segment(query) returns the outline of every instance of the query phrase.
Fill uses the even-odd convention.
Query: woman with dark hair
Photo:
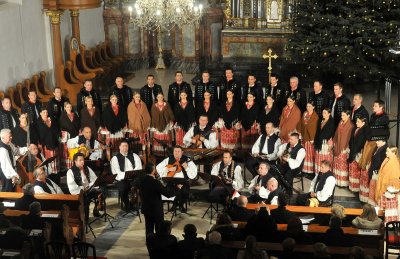
[[[101,132],[103,139],[105,134],[106,144],[111,145],[112,150],[118,150],[118,145],[115,144],[124,137],[122,130],[127,127],[127,116],[126,112],[124,108],[118,104],[118,99],[116,95],[112,94],[109,99],[110,101],[105,108],[102,115],[102,128]]]
[[[326,160],[332,163],[333,159],[333,143],[332,139],[335,133],[335,127],[333,119],[331,116],[331,111],[328,107],[322,110],[322,117],[318,123],[316,134],[314,142],[315,154],[315,171],[317,174],[320,170],[321,161]]]
[[[58,154],[58,138],[60,133],[57,122],[53,122],[48,115],[47,107],[43,106],[40,113],[40,116],[37,121],[37,131],[39,134],[39,143],[43,154],[46,159],[50,158]],[[58,172],[57,165],[58,167],[58,158],[52,162],[48,168],[52,174]]]
[[[282,144],[287,143],[288,143],[289,139],[289,134],[294,131],[301,118],[301,112],[300,110],[295,103],[295,97],[291,96],[290,95],[287,99],[287,105],[283,108],[282,113],[280,118],[280,122],[279,126],[280,130],[280,135],[279,135],[282,142]]]
[[[236,258],[239,259],[268,259],[268,255],[266,251],[262,250],[257,247],[257,241],[255,236],[251,235],[248,235],[245,241],[245,249],[239,251]]]
[[[150,128],[150,124],[151,120],[149,111],[148,111],[146,103],[141,100],[141,96],[138,92],[134,92],[132,101],[129,104],[127,109],[128,123],[128,128],[131,132],[131,137],[139,137],[140,143],[146,145],[148,138],[148,129]]]
[[[238,231],[238,229],[233,227],[232,221],[229,215],[225,213],[221,213],[217,215],[216,224],[212,226],[209,232],[216,231],[218,231],[221,235],[223,241],[237,241],[242,240],[242,235],[240,231]]]
[[[262,134],[265,134],[265,127],[266,123],[272,122],[274,124],[274,128],[279,126],[280,117],[280,113],[276,104],[275,105],[275,101],[272,96],[267,96],[266,99],[266,105],[263,107],[261,107],[260,116],[260,127]]]
[[[68,102],[64,102],[64,109],[61,113],[60,117],[59,122],[61,133],[61,144],[60,153],[62,167],[68,168],[72,167],[72,160],[69,160],[68,153],[67,141],[71,138],[73,138],[79,135],[80,129],[80,119],[76,113],[72,109],[72,105]]]
[[[180,93],[180,98],[179,102],[175,105],[174,110],[174,115],[176,122],[175,129],[175,137],[176,145],[184,146],[183,140],[183,136],[184,137],[186,133],[195,122],[196,117],[195,116],[195,111],[192,102],[189,102],[187,98],[188,96],[186,92],[187,91],[182,90]]]
[[[349,157],[349,143],[351,135],[352,129],[353,131],[354,126],[350,118],[351,114],[352,113],[348,110],[341,112],[341,120],[336,130],[335,135],[333,139],[334,151],[333,170],[336,180],[336,185],[342,187],[347,187],[349,184],[348,165],[347,161]]]
[[[85,106],[80,112],[80,119],[81,129],[88,127],[91,129],[92,135],[96,140],[98,134],[98,130],[100,126],[100,120],[101,116],[100,111],[101,113],[101,108],[95,107],[94,104],[93,98],[90,96],[84,97],[85,101]]]
[[[306,151],[306,155],[304,161],[303,172],[311,177],[308,178],[313,179],[315,175],[313,174],[315,173],[314,168],[315,168],[314,164],[315,152],[314,145],[314,141],[317,129],[318,123],[318,119],[319,119],[317,114],[314,110],[315,106],[312,102],[308,102],[306,106],[306,110],[303,115],[303,116],[297,126],[297,130],[301,135],[303,145]]]
[[[202,115],[206,115],[208,118],[208,126],[213,127],[214,124],[217,120],[219,116],[219,111],[217,106],[213,100],[211,98],[211,94],[209,90],[205,90],[203,95],[204,99],[202,103],[196,103],[196,121],[198,121],[199,117]]]
[[[304,231],[303,226],[301,220],[297,217],[293,217],[288,221],[286,233],[284,234],[283,239],[289,238],[293,238],[296,242],[296,244],[301,244],[305,245],[312,244],[314,243],[311,235],[310,235]]]
[[[350,139],[349,146],[350,150],[348,162],[349,162],[349,189],[354,192],[360,192],[360,181],[361,171],[359,165],[359,161],[362,154],[362,150],[367,140],[367,133],[366,118],[362,117],[358,117],[356,120],[356,127],[353,128]]]
[[[234,100],[234,94],[233,90],[226,90],[226,100],[225,105],[221,105],[221,115],[220,120],[216,123],[216,127],[220,129],[221,133],[221,148],[234,149],[238,147],[239,133],[238,128],[237,130],[236,125],[239,120],[240,107],[239,103]]]
[[[27,147],[27,136],[28,130],[29,128],[30,138],[30,143],[33,144],[38,144],[38,138],[37,131],[35,127],[29,127],[28,124],[28,117],[27,113],[22,113],[19,117],[19,125],[16,126],[12,131],[12,137],[13,135],[12,142],[13,144],[18,147]]]
[[[250,91],[247,95],[247,101],[242,107],[240,115],[241,133],[241,145],[243,150],[250,150],[255,142],[259,136],[259,126],[258,122],[259,108],[258,104],[255,99],[254,93]]]

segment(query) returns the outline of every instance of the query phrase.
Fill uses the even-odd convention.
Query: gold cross
[[[268,69],[269,83],[270,81],[272,70],[272,58],[275,59],[279,58],[278,57],[276,54],[272,55],[272,50],[270,47],[267,52],[268,52],[268,56],[267,54],[262,55],[263,59],[268,59]]]

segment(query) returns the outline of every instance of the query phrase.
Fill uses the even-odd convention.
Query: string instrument
[[[204,134],[202,134],[200,133],[192,137],[192,140],[196,141],[194,142],[196,143],[192,143],[189,147],[190,148],[197,148],[201,147],[202,143],[203,142],[199,139],[202,137],[205,137],[212,133],[215,130],[211,129]]]
[[[174,177],[176,173],[181,172],[183,168],[182,169],[182,165],[178,162],[180,161],[175,161],[174,163],[170,164],[169,164],[165,167],[169,168],[167,169],[174,168],[175,166],[176,170],[174,171],[168,171],[166,178],[167,177]],[[188,163],[193,160],[190,158],[185,162]]]
[[[15,184],[16,186],[16,192],[22,192],[22,188],[25,184],[29,183],[33,183],[35,180],[33,175],[33,171],[29,171],[29,167],[30,159],[37,159],[36,160],[36,165],[40,165],[42,162],[38,157],[32,158],[34,157],[29,158],[28,154],[25,155],[20,157],[16,162],[16,169],[18,176],[19,174],[19,179],[17,183]],[[25,167],[23,163],[26,158],[28,161],[28,167]]]
[[[73,160],[73,156],[77,153],[81,153],[83,154],[85,158],[89,157],[90,153],[96,151],[101,150],[105,150],[109,148],[107,147],[102,147],[98,148],[90,149],[85,146],[79,146],[81,147],[73,148],[68,149],[68,156],[70,160]]]
[[[284,150],[284,151],[280,158],[279,157],[280,161],[280,165],[281,163],[282,165],[287,163],[288,162],[283,159],[284,158],[290,158],[290,152],[288,150]]]

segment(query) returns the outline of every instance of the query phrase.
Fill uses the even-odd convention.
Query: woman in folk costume
[[[19,117],[19,125],[16,126],[12,131],[12,137],[13,135],[12,142],[13,144],[18,147],[27,147],[27,142],[28,130],[29,128],[30,138],[30,143],[33,144],[38,144],[38,137],[36,128],[28,126],[28,114],[26,113],[22,113]]]
[[[375,199],[375,193],[376,185],[378,177],[378,172],[382,164],[386,157],[386,150],[388,146],[387,142],[385,137],[380,137],[376,139],[376,149],[374,150],[368,170],[361,170],[360,185],[360,191],[359,193],[360,201],[369,203],[370,204],[376,206]]]
[[[43,106],[38,119],[37,124],[37,131],[39,135],[39,143],[43,154],[46,159],[50,158],[58,154],[58,138],[60,134],[59,128],[57,122],[53,122],[48,115],[47,107]],[[49,166],[49,172],[53,173],[57,173],[58,169],[57,167],[59,163],[56,158]]]
[[[316,134],[314,141],[315,157],[315,171],[317,174],[320,170],[321,161],[325,160],[330,161],[332,164],[333,158],[333,141],[332,139],[335,133],[335,125],[332,117],[331,116],[331,111],[328,107],[322,110],[322,117],[318,123]]]
[[[102,118],[102,130],[100,131],[101,135],[102,141],[111,146],[112,151],[118,151],[119,149],[118,145],[116,145],[117,141],[124,137],[123,129],[127,128],[127,115],[125,110],[122,105],[118,105],[118,97],[113,94],[110,97],[110,102],[108,103],[103,111]]]
[[[195,116],[195,111],[192,102],[189,102],[187,98],[188,96],[186,92],[187,91],[182,90],[180,93],[180,98],[179,102],[175,105],[174,110],[174,116],[176,121],[175,132],[175,139],[176,145],[184,146],[183,145],[183,137],[184,137],[186,133],[195,122],[196,117]]]
[[[82,108],[80,112],[80,119],[81,129],[87,127],[91,128],[92,135],[96,140],[97,136],[98,130],[100,126],[100,120],[101,118],[100,109],[94,106],[94,102],[92,97],[91,96],[87,96],[86,98],[85,96],[85,103],[86,107]]]
[[[351,135],[354,125],[350,118],[351,114],[352,113],[348,110],[341,112],[341,120],[336,130],[335,135],[333,139],[334,151],[333,170],[336,180],[336,185],[342,187],[347,187],[349,184],[348,165],[347,161],[349,157],[349,143]]]
[[[359,162],[362,152],[364,146],[367,139],[367,127],[366,122],[367,118],[361,117],[356,119],[356,127],[352,131],[350,140],[349,145],[350,150],[348,162],[349,162],[349,189],[354,192],[360,192],[360,183],[361,171],[359,167]]]
[[[265,132],[265,125],[270,122],[274,124],[274,127],[278,127],[279,124],[280,114],[279,110],[272,96],[268,95],[266,99],[266,105],[263,107],[261,107],[260,116],[260,126],[262,134],[266,133]]]
[[[128,106],[127,110],[128,122],[128,128],[131,132],[129,137],[139,137],[141,145],[147,145],[148,135],[148,131],[150,127],[151,119],[149,112],[146,105],[141,99],[140,93],[134,92],[132,100]]]
[[[310,175],[310,179],[314,179],[314,158],[315,156],[314,141],[318,125],[319,118],[317,114],[314,110],[315,106],[312,102],[308,102],[306,106],[306,110],[303,115],[303,116],[297,126],[297,130],[301,135],[302,139],[302,143],[306,151],[306,154],[303,167],[303,172]]]
[[[259,107],[256,101],[255,102],[255,97],[253,92],[249,92],[247,95],[247,101],[242,107],[240,115],[241,133],[241,141],[242,149],[246,150],[250,150],[255,142],[259,136],[259,124],[256,122],[258,121]]]
[[[287,99],[287,104],[282,111],[282,113],[280,119],[280,125],[279,123],[280,132],[279,136],[282,142],[282,144],[290,142],[289,141],[289,134],[294,131],[301,118],[301,112],[300,110],[295,103],[295,97],[290,95]]]
[[[209,126],[213,127],[219,116],[219,112],[218,107],[215,102],[211,99],[211,94],[209,90],[205,90],[204,93],[204,101],[201,103],[196,103],[196,122],[198,121],[200,116],[205,114],[208,118],[208,126]]]
[[[68,168],[72,167],[73,161],[69,159],[68,154],[67,141],[71,138],[73,138],[79,135],[80,129],[80,119],[76,113],[72,109],[72,104],[68,102],[64,102],[64,109],[61,113],[59,121],[59,124],[61,132],[61,145],[60,151],[62,151],[61,158],[62,156],[61,166]]]
[[[238,144],[240,135],[239,131],[236,126],[239,120],[240,106],[238,102],[234,100],[234,93],[232,89],[228,89],[226,92],[226,97],[227,99],[224,105],[221,106],[221,116],[220,120],[216,124],[217,128],[219,128],[221,133],[221,148],[233,149],[238,147]]]
[[[158,93],[156,99],[158,100],[152,105],[151,112],[151,132],[149,132],[153,135],[149,138],[153,141],[153,151],[159,155],[163,155],[166,150],[164,150],[164,145],[157,140],[165,141],[168,146],[171,146],[172,144],[171,132],[174,119],[173,113],[168,103],[164,101],[164,97],[163,93]]]
[[[376,187],[375,195],[375,199],[376,203],[380,205],[381,198],[387,190],[387,187],[391,186],[396,189],[400,189],[400,166],[398,156],[398,151],[397,147],[388,147],[386,150],[386,158],[383,162],[381,166],[378,174],[379,174]]]

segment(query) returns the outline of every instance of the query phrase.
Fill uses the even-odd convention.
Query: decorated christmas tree
[[[378,77],[394,76],[400,74],[400,56],[388,51],[399,44],[400,12],[400,0],[297,0],[294,7],[293,24],[294,33],[290,37],[287,47],[292,61],[302,66],[307,74],[317,71],[321,73],[328,72],[350,79],[374,80]]]

